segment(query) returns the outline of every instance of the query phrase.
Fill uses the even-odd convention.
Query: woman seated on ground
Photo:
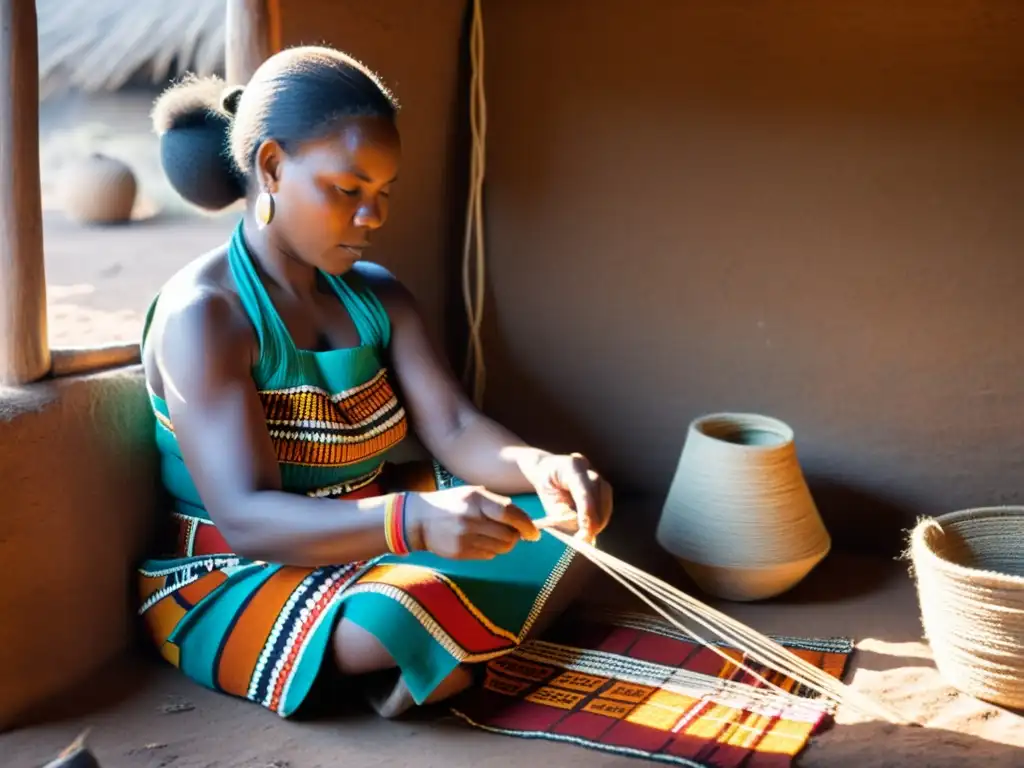
[[[195,681],[218,691],[252,700],[286,717],[297,710],[321,675],[332,671],[364,693],[385,717],[451,696],[468,686],[474,665],[508,652],[547,624],[579,590],[570,548],[539,531],[533,520],[569,509],[577,534],[592,538],[607,525],[612,491],[580,455],[555,455],[529,446],[473,408],[429,342],[411,296],[386,270],[362,261],[373,235],[386,221],[390,191],[398,175],[400,150],[394,98],[364,66],[329,48],[295,48],[277,54],[263,65],[244,89],[225,89],[221,81],[189,79],[163,93],[153,110],[166,174],[181,196],[201,207],[217,211],[244,197],[249,204],[229,242],[191,263],[169,280],[150,310],[144,336],[143,359],[177,534],[175,550],[141,565],[141,614],[162,655]],[[411,429],[435,459],[418,477],[387,460]]]

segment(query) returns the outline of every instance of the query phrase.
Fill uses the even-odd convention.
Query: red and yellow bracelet
[[[386,501],[385,518],[384,523],[387,546],[392,553],[401,555],[409,554],[410,550],[406,533],[405,517],[406,493],[390,494]]]

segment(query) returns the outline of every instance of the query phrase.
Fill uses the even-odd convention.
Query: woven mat
[[[528,641],[513,653],[489,662],[481,684],[460,696],[452,705],[452,712],[471,726],[510,736],[553,740],[664,763],[702,768],[786,768],[806,745],[809,737],[831,721],[834,706],[783,675],[765,669],[726,644],[717,647],[793,695],[785,697],[658,618],[636,613],[569,615],[539,641]],[[853,647],[850,638],[819,639],[772,636],[778,642],[838,679],[842,676]]]

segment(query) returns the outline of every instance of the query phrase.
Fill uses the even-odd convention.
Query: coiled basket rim
[[[1024,529],[1024,505],[1003,505],[969,508],[946,513],[919,521],[911,536],[911,558],[915,571],[927,569],[940,571],[956,579],[984,583],[990,586],[1024,591],[1024,576],[1012,574],[986,568],[965,565],[943,556],[936,550],[936,546],[946,534],[945,527],[952,525],[968,526],[971,522],[995,518],[1019,518],[1022,532]]]

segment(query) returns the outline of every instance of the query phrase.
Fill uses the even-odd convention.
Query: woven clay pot
[[[952,686],[969,695],[1007,708],[1024,709],[1024,507],[1006,506],[963,510],[920,521],[911,534],[910,554],[925,635],[931,646],[938,671]]]
[[[722,413],[703,416],[690,424],[685,444],[657,528],[657,542],[678,559],[700,588],[711,595],[735,601],[762,600],[786,592],[802,580],[828,553],[832,543],[807,486],[797,458],[792,430],[784,422],[762,415]]]
[[[130,221],[137,194],[137,180],[130,167],[122,161],[98,153],[94,153],[69,167],[62,178],[62,195],[65,213],[71,218],[83,224],[112,224]]]

